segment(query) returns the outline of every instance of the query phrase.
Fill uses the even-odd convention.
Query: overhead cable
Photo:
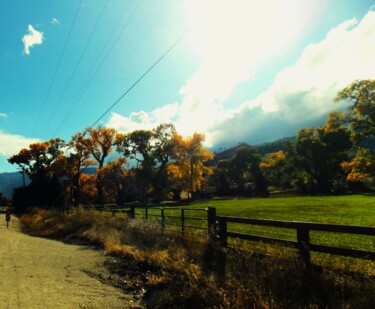
[[[31,135],[34,136],[34,132],[35,133],[39,123],[45,107],[47,101],[57,74],[58,71],[60,67],[61,63],[63,57],[69,40],[77,18],[79,12],[82,5],[82,0],[80,0],[79,4],[76,11],[74,18],[72,23],[66,40],[56,68],[50,83],[47,93],[43,102],[42,107],[39,114],[35,125]]]
[[[78,68],[84,56],[94,34],[100,21],[107,6],[109,0],[106,0],[106,1],[101,11],[93,28],[82,52],[69,79],[61,96],[55,108],[53,113],[50,118],[46,126],[46,132],[57,111],[60,106],[63,99]]]
[[[88,128],[93,128],[105,115],[123,99],[140,81],[147,75],[151,72],[153,68],[157,66],[180,42],[184,39],[187,34],[187,32],[182,36],[169,47],[162,55],[162,56],[157,59],[140,77],[122,94],[105,112]]]
[[[60,130],[72,113],[82,98],[84,94],[90,85],[105,62],[111,52],[115,46],[118,42],[124,31],[125,31],[131,20],[139,8],[143,0],[140,0],[132,13],[129,17],[116,38],[107,52],[99,65],[93,73],[94,68],[101,56],[108,44],[119,24],[121,20],[127,9],[128,4],[124,9],[116,24],[116,25],[113,29],[111,34],[107,40],[101,52],[94,65],[92,66],[90,71],[86,78],[86,82],[83,85],[78,93],[78,95],[71,106],[69,111],[66,115],[62,122],[61,122],[54,135],[57,135]]]

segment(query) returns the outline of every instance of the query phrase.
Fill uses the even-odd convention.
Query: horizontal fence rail
[[[375,251],[370,251],[360,250],[313,244],[310,241],[310,231],[318,231],[361,235],[368,236],[375,236],[375,227],[370,227],[350,226],[331,224],[312,223],[302,222],[294,222],[271,220],[231,217],[227,216],[217,216],[216,218],[218,227],[217,236],[220,242],[224,247],[228,247],[228,238],[234,238],[251,241],[273,244],[294,248],[299,250],[301,256],[306,263],[310,263],[310,251],[316,252],[325,253],[371,260],[375,260]],[[232,223],[263,226],[271,227],[284,228],[296,230],[297,240],[293,241],[275,238],[232,232],[228,231],[228,223]]]
[[[191,234],[195,236],[207,238],[209,236],[208,229],[215,224],[215,208],[210,207],[206,208],[167,207],[143,206],[133,206],[126,208],[118,208],[118,206],[110,205],[106,205],[103,207],[91,207],[98,211],[102,211],[111,212],[113,216],[124,214],[129,218],[135,219],[135,218],[146,221],[159,223],[163,229],[166,229],[171,231],[180,233],[184,237],[189,234]]]
[[[223,216],[216,215],[216,208],[212,207],[203,208],[171,207],[137,206],[132,206],[125,208],[120,208],[116,205],[106,205],[93,208],[99,211],[111,212],[113,216],[120,215],[124,215],[129,218],[134,219],[134,218],[159,223],[163,229],[167,229],[180,234],[183,238],[188,234],[209,238],[224,248],[228,248],[228,238],[237,239],[268,244],[297,249],[306,264],[310,264],[310,252],[316,252],[371,260],[375,260],[375,251],[370,251],[344,248],[333,246],[311,243],[310,238],[311,231],[348,234],[354,235],[375,236],[375,231],[375,227],[368,227],[302,222],[259,219],[239,217]],[[228,231],[228,224],[234,225],[263,226],[284,229],[289,229],[296,232],[296,240],[288,240],[279,238],[254,235],[247,233],[241,233],[232,231]]]

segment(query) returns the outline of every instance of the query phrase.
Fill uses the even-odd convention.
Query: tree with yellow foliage
[[[77,140],[80,143],[86,147],[86,148],[98,163],[98,170],[103,168],[105,161],[109,154],[113,151],[113,147],[116,141],[116,130],[112,128],[106,128],[98,125],[97,129],[91,128],[91,127],[85,130],[89,135],[88,137],[85,137],[85,134],[80,135]],[[100,173],[97,173],[96,178],[96,183],[98,196],[97,201],[100,204],[104,204],[104,198],[101,177]]]
[[[125,158],[118,158],[118,159],[105,165],[104,167],[98,170],[98,172],[101,176],[104,192],[104,198],[107,203],[116,203],[120,205],[124,204],[125,200],[124,196],[125,194],[126,185],[127,171],[125,165],[127,161]]]
[[[204,166],[204,162],[214,158],[214,155],[203,146],[205,139],[204,134],[194,133],[193,136],[185,138],[176,133],[173,136],[174,150],[172,156],[172,162],[168,167],[168,172],[171,177],[180,184],[182,190],[187,191],[189,198],[192,197],[192,193],[200,190],[205,177],[212,172],[211,168]]]
[[[336,102],[349,102],[350,104],[345,115],[344,123],[347,123],[352,133],[352,139],[357,149],[356,153],[351,161],[344,161],[341,166],[347,173],[347,180],[351,182],[374,183],[375,173],[374,169],[375,161],[375,155],[374,151],[366,147],[366,142],[368,142],[375,137],[375,80],[357,80],[340,91],[337,95],[335,99]]]
[[[261,164],[260,162],[260,167],[265,176],[270,184],[280,189],[283,189],[286,173],[286,167],[287,161],[284,152],[282,150],[275,152],[266,154],[263,158]]]
[[[364,148],[360,148],[353,159],[349,162],[346,161],[341,164],[342,167],[347,174],[347,182],[361,182],[370,184],[375,182],[375,155],[373,151]]]

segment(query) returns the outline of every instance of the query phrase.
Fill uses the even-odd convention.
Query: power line
[[[74,18],[72,23],[66,40],[56,68],[54,73],[50,84],[45,98],[43,102],[42,107],[33,130],[32,132],[32,136],[33,136],[36,130],[43,112],[51,90],[58,71],[67,46],[67,44],[69,40],[76,21],[80,8],[81,8],[82,0],[80,0],[79,4],[76,11]]]
[[[109,0],[106,0],[106,1],[102,9],[94,26],[86,43],[84,49],[83,49],[79,58],[71,75],[68,81],[60,99],[57,104],[52,115],[49,120],[46,127],[46,132],[48,128],[58,109],[59,108],[68,88],[69,88],[71,82],[77,70],[88,47],[100,21],[106,8],[108,4]]]
[[[184,39],[187,34],[187,32],[182,36],[178,39],[178,40],[174,42],[174,44],[165,51],[162,55],[162,56],[157,59],[152,66],[148,69],[130,86],[116,101],[88,128],[93,128],[106,114],[124,98],[141,80],[164,58]]]
[[[105,62],[111,52],[116,45],[132,19],[138,10],[143,0],[140,0],[132,13],[124,25],[116,38],[109,49],[106,53],[103,59],[93,74],[91,74],[96,63],[100,59],[101,55],[97,58],[97,60],[94,65],[91,69],[86,79],[86,83],[84,83],[78,94],[77,98],[71,106],[70,111],[66,115],[64,119],[61,123],[57,130],[56,130],[54,135],[56,135],[70,116],[80,101],[90,85]],[[118,20],[117,23],[110,36],[103,48],[101,54],[107,46],[118,25],[126,11],[127,5],[122,14]]]

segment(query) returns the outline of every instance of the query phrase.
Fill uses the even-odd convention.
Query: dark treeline
[[[196,132],[190,137],[185,138],[178,134],[173,124],[162,124],[152,130],[139,130],[123,134],[111,128],[88,128],[83,132],[78,132],[67,142],[57,138],[44,142],[32,144],[7,160],[11,163],[17,164],[30,179],[30,184],[15,190],[13,196],[13,204],[20,209],[31,206],[50,207],[63,207],[67,205],[115,203],[121,205],[128,202],[141,202],[175,200],[182,198],[206,198],[214,196],[254,196],[267,197],[271,191],[292,190],[301,194],[339,194],[362,191],[373,189],[375,177],[375,154],[371,144],[375,135],[375,80],[361,80],[353,83],[339,92],[335,98],[336,102],[344,101],[349,102],[349,108],[343,112],[331,112],[328,116],[325,125],[313,128],[301,128],[294,139],[286,139],[273,144],[267,144],[257,148],[243,144],[231,150],[227,150],[216,157],[203,146],[205,136]],[[113,151],[117,152],[116,160],[108,161],[109,156]],[[85,173],[85,169],[96,169],[94,174]]]

